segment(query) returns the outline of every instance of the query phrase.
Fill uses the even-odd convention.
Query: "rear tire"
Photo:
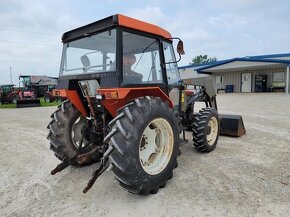
[[[76,108],[68,101],[63,102],[58,108],[51,116],[52,119],[47,128],[49,129],[49,133],[47,138],[50,142],[50,148],[54,153],[57,158],[62,161],[67,161],[79,154],[83,154],[88,152],[92,150],[93,146],[83,137],[83,146],[87,147],[85,148],[79,153],[78,145],[80,144],[81,133],[82,127],[86,120]],[[82,166],[76,162],[75,162],[71,165],[78,166]],[[101,154],[98,159],[97,157],[94,162],[101,160]],[[93,162],[88,162],[86,165],[93,163]]]
[[[111,131],[104,140],[108,141],[110,148],[114,148],[113,152],[110,156],[110,160],[113,172],[120,185],[128,191],[132,193],[144,195],[153,194],[157,193],[159,189],[165,187],[168,179],[172,178],[174,168],[177,164],[177,158],[179,146],[179,134],[175,116],[173,111],[159,98],[154,98],[146,97],[144,98],[139,98],[118,110],[118,114],[110,123]]]
[[[220,130],[220,123],[219,116],[217,112],[214,108],[203,108],[194,118],[193,129],[192,127],[193,133],[193,144],[196,149],[200,152],[204,153],[208,153],[214,150],[216,147],[218,141]]]

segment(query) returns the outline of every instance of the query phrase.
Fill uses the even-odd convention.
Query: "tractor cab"
[[[16,85],[10,84],[6,85],[0,85],[0,92],[1,96],[6,96],[10,93],[14,91],[14,86]]]
[[[71,89],[77,87],[79,93],[83,93],[83,85],[87,85],[91,97],[98,93],[109,99],[112,91],[107,89],[118,88],[113,95],[117,92],[128,89],[128,94],[139,95],[139,91],[152,91],[152,87],[157,88],[162,92],[163,97],[168,96],[172,86],[176,86],[180,85],[180,77],[177,66],[174,50],[172,44],[172,36],[165,30],[159,27],[131,18],[121,15],[115,15],[105,19],[71,31],[64,34],[62,38],[64,44],[60,71],[59,88]],[[69,97],[75,105],[79,105],[73,97]],[[114,117],[116,108],[112,108],[111,113]],[[134,90],[134,88],[142,88],[142,90]]]
[[[14,87],[16,85],[10,84],[6,84],[8,85],[0,85],[0,104],[9,103],[13,103],[15,100],[15,95],[16,95]]]

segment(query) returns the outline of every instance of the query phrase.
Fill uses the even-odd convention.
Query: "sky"
[[[18,84],[18,75],[23,74],[58,76],[62,48],[61,37],[64,32],[109,16],[119,13],[149,22],[159,26],[169,31],[171,35],[183,39],[185,53],[178,65],[181,66],[188,65],[192,58],[201,54],[206,54],[211,57],[215,57],[220,60],[238,57],[269,54],[290,53],[290,0],[275,1],[271,0],[172,0],[145,0],[141,1],[131,0],[51,0],[0,0],[0,84],[10,83],[10,68],[14,84]]]

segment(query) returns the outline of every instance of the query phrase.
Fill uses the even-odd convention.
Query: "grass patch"
[[[1,106],[0,104],[0,108],[16,108],[16,105],[14,104],[2,104]]]
[[[41,107],[53,106],[57,106],[61,104],[61,102],[56,102],[56,101],[49,103],[47,103],[45,102],[43,97],[40,97],[42,98],[38,98],[40,99]],[[1,106],[0,104],[0,109],[3,108],[16,108],[16,104],[2,104]]]
[[[40,98],[41,107],[52,106],[57,106],[61,104],[61,102],[56,102],[56,101],[49,103],[47,103],[45,102],[43,97]]]

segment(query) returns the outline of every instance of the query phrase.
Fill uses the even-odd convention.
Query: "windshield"
[[[13,86],[8,85],[6,86],[2,86],[2,89],[0,85],[0,90],[1,92],[1,88],[3,93],[8,93],[12,91],[13,91]]]
[[[20,77],[20,84],[19,82],[20,86],[21,87],[25,87],[30,86],[31,82],[31,77],[29,76],[23,76],[25,77]]]
[[[70,42],[64,45],[64,47],[60,71],[60,75],[71,75],[89,73],[94,73],[110,71],[114,71],[116,67],[115,65],[116,55],[116,29],[107,31],[90,36],[74,41]]]

